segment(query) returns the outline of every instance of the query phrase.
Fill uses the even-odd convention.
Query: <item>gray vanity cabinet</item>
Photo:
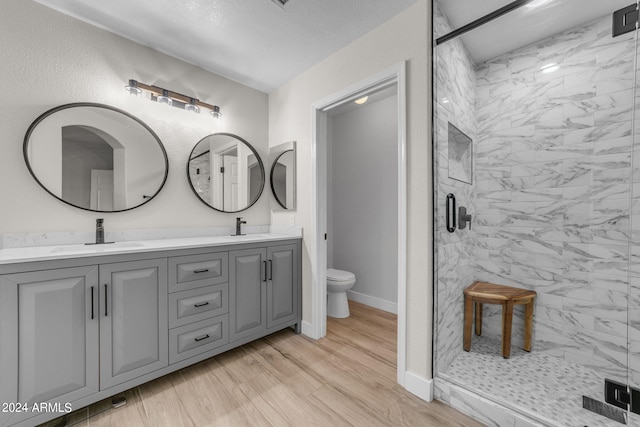
[[[98,358],[99,323],[97,310],[98,266],[79,267],[11,274],[0,276],[0,376],[0,402],[28,404],[29,412],[10,411],[0,413],[0,425],[12,424],[33,415],[30,409],[33,404],[46,401],[57,402],[62,405],[93,394],[99,390]]]
[[[240,243],[170,250],[8,263],[0,263],[0,403],[27,404],[28,411],[0,412],[0,426],[32,427],[61,415],[59,410],[44,413],[32,411],[33,404],[58,404],[60,409],[75,410],[285,328],[294,326],[299,333],[301,320],[301,239],[285,239],[276,241]]]
[[[244,250],[230,251],[229,256],[230,269],[229,300],[232,314],[229,319],[230,329],[230,340],[234,341],[245,337],[263,332],[267,326],[266,301],[266,276],[267,252],[266,248],[257,248]]]
[[[229,297],[232,316],[229,320],[231,341],[238,340],[284,324],[295,322],[299,314],[299,285],[298,270],[299,262],[298,245],[293,244],[266,247],[229,252],[230,268]]]
[[[167,259],[152,259],[100,265],[100,305],[99,309],[100,323],[100,388],[105,389],[168,366],[168,339],[167,332],[168,326],[167,303]]]
[[[297,245],[293,244],[270,247],[267,250],[267,304],[267,328],[273,328],[279,325],[293,321],[297,318],[298,314],[299,283],[298,272],[298,258]]]

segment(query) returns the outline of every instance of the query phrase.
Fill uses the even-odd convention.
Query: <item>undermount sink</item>
[[[80,245],[68,245],[58,246],[51,249],[50,253],[78,252],[89,252],[113,249],[140,248],[146,246],[142,243],[138,242],[117,242],[113,243],[100,244]]]

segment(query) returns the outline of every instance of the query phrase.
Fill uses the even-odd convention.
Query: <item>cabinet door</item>
[[[296,244],[269,247],[267,251],[268,265],[267,300],[267,327],[270,328],[295,320],[298,315],[298,292],[299,284],[297,262],[298,257]]]
[[[230,337],[232,341],[258,333],[266,329],[266,312],[265,308],[266,302],[265,288],[266,284],[266,249],[259,248],[235,251],[229,252],[230,268],[229,297],[230,307]]]
[[[167,277],[167,259],[147,260],[100,265],[100,295],[102,299],[100,303],[100,389],[102,390],[154,371],[168,365]]]
[[[50,401],[64,404],[98,392],[98,331],[97,300],[98,272],[95,266],[40,271],[0,276],[0,398],[0,402],[17,402],[31,404]],[[39,413],[0,414],[0,425],[12,423]],[[92,320],[92,307],[95,316]]]

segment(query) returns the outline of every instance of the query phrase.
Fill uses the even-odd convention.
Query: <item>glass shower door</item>
[[[434,47],[434,126],[436,299],[434,371],[437,397],[452,403],[453,397],[438,381],[469,391],[547,425],[619,425],[611,419],[582,408],[585,400],[593,410],[604,402],[604,379],[640,386],[640,197],[640,144],[636,92],[636,31],[612,38],[611,12],[629,3],[617,1],[566,0],[545,2],[546,6],[535,9],[538,0]],[[473,335],[470,352],[462,349],[463,291],[474,279],[537,291],[532,352],[523,352],[524,309],[515,307],[512,335],[512,356],[507,360],[500,356],[502,317],[500,306],[484,305],[481,335]],[[459,27],[451,23],[447,11],[456,14],[451,1],[434,2],[435,39]],[[518,39],[523,31],[532,33],[532,40],[491,56],[484,47],[504,44],[500,39]],[[472,216],[471,228],[460,228],[451,215],[463,205]],[[471,153],[471,179],[465,179],[466,153]],[[571,23],[569,27],[551,27],[554,16]],[[619,414],[640,425],[640,421],[622,410]],[[588,14],[604,4],[609,9],[594,15]],[[569,3],[575,6],[570,14],[565,8]],[[453,210],[450,194],[458,204]],[[474,8],[472,0],[465,7]]]
[[[630,212],[629,277],[628,320],[628,360],[629,370],[628,383],[632,392],[630,397],[636,397],[631,403],[631,412],[629,412],[629,425],[640,425],[640,388],[640,107],[640,75],[638,71],[640,67],[640,50],[636,42],[632,60],[634,61],[634,87],[632,111],[632,132],[633,142],[631,162],[632,175],[630,194],[631,192]]]

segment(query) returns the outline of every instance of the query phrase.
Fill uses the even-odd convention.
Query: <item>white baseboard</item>
[[[315,336],[316,331],[314,330],[313,325],[309,322],[305,321],[301,321],[301,333],[304,335],[313,339],[318,339],[320,338]]]
[[[347,295],[348,299],[372,307],[394,314],[398,314],[398,304],[393,302],[364,294],[356,292],[349,290],[351,291],[347,291]]]
[[[425,401],[429,402],[433,400],[433,380],[424,378],[406,370],[404,380],[404,386],[406,390],[420,398]]]

